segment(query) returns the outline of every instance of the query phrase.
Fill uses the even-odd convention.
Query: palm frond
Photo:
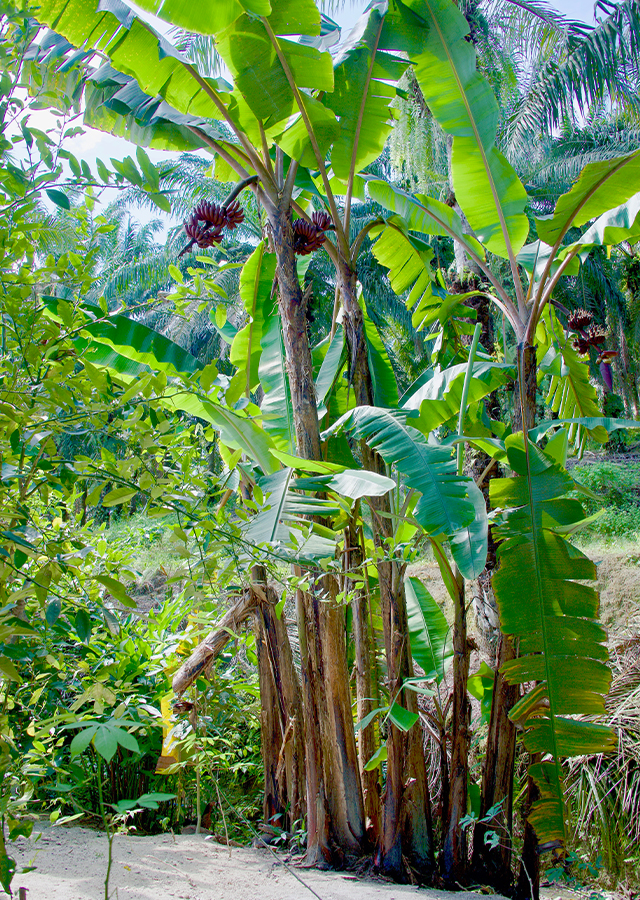
[[[608,102],[632,121],[640,118],[640,106],[636,90],[640,42],[640,5],[637,0],[625,0],[613,8],[613,12],[596,26],[587,30],[568,29],[565,48],[558,48],[546,57],[543,53],[532,67],[527,89],[511,115],[508,127],[508,142],[510,146],[525,146],[532,134],[557,127],[566,118],[573,121],[576,114],[586,115],[594,104]]]

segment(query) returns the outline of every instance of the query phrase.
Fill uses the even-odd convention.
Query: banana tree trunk
[[[378,705],[375,700],[374,671],[372,648],[368,591],[365,585],[354,584],[352,579],[347,578],[347,585],[351,598],[352,622],[355,656],[355,683],[358,721],[362,721]],[[365,823],[368,842],[373,848],[377,843],[380,835],[381,821],[379,769],[366,771],[365,767],[377,749],[375,722],[371,722],[358,732],[358,756],[363,792]],[[358,528],[353,517],[345,534],[347,545],[345,559],[346,569],[350,572],[361,572],[363,563],[363,555]]]
[[[533,803],[539,799],[539,790],[533,779],[529,775],[528,780],[526,801],[523,805],[523,817],[525,821],[524,839],[519,872],[514,895],[514,900],[539,900],[540,878],[540,860],[538,843],[535,831],[528,818]],[[530,756],[530,764],[540,763],[541,754],[537,753]]]
[[[507,715],[518,700],[519,688],[508,683],[500,671],[502,664],[516,657],[511,639],[501,634],[496,655],[496,674],[482,783],[480,819],[484,819],[491,808],[498,807],[489,822],[477,824],[474,831],[473,866],[475,878],[483,883],[488,883],[499,892],[508,895],[513,887],[512,862],[513,783],[516,741],[516,728]],[[485,834],[490,831],[497,833],[499,840],[498,846],[493,847],[485,843]]]
[[[513,432],[523,430],[527,433],[535,425],[536,413],[537,369],[536,347],[531,345],[518,345],[518,379],[514,395],[514,405]]]
[[[384,874],[399,880],[407,879],[407,863],[420,880],[431,880],[434,868],[431,814],[421,727],[417,723],[406,734],[391,723],[387,740],[387,770],[383,806],[382,830],[376,854],[376,864]],[[386,655],[388,686],[391,696],[411,712],[418,712],[416,692],[402,690],[402,684],[414,674],[409,642],[404,581],[404,565],[394,559],[384,559],[377,563]],[[356,296],[356,273],[342,259],[337,271],[344,312],[343,323],[350,353],[350,377],[358,405],[375,405],[366,345],[363,314]],[[376,544],[380,547],[394,533],[389,498],[371,498],[370,504],[374,518],[373,528]],[[363,442],[361,448],[363,464],[368,471],[385,473],[384,461]]]
[[[274,590],[266,584],[266,571],[261,567],[254,567],[253,580],[261,582],[265,597],[257,606],[254,622],[258,663],[261,705],[261,730],[264,773],[265,777],[264,822],[291,832],[294,823],[303,819],[306,814],[305,787],[304,732],[301,691],[293,660],[284,614],[279,619],[274,611],[278,598]]]
[[[327,576],[308,592],[297,592],[297,611],[301,651],[303,700],[305,716],[308,832],[306,863],[310,865],[323,864],[342,865],[345,855],[362,853],[364,842],[364,811],[353,725],[346,654],[345,611],[336,604],[336,585],[332,576]],[[293,244],[293,231],[288,207],[267,210],[277,262],[278,297],[296,434],[298,455],[308,459],[321,459],[320,441],[312,363],[303,297],[298,279]]]
[[[498,646],[494,690],[482,785],[481,818],[486,817],[490,808],[498,808],[491,822],[478,826],[474,839],[474,871],[478,877],[485,878],[498,890],[509,893],[513,884],[513,876],[511,871],[513,806],[513,782],[516,742],[516,729],[508,715],[518,699],[519,687],[508,684],[501,672],[502,663],[517,657],[517,649],[509,637],[501,636]],[[525,434],[535,425],[537,377],[536,347],[522,344],[518,349],[518,379],[514,393],[514,431],[524,430]],[[493,849],[484,845],[484,836],[487,830],[496,831],[500,840],[499,845]],[[525,831],[529,854],[531,843],[535,836],[531,827],[527,825]],[[536,859],[529,858],[529,867],[540,866],[535,853]]]
[[[618,328],[618,334],[620,354],[614,361],[614,367],[616,368],[622,392],[627,414],[636,418],[640,415],[640,407],[638,393],[638,386],[637,371],[635,361],[631,358],[624,328],[623,323],[619,321]]]
[[[376,860],[382,872],[400,880],[407,877],[405,859],[413,874],[422,880],[430,880],[433,876],[433,842],[431,812],[425,761],[422,729],[418,721],[407,733],[390,724],[387,742],[387,769],[386,786],[383,801],[383,825]],[[411,713],[418,714],[417,693],[402,689],[402,684],[414,674],[409,645],[404,579],[405,567],[394,560],[379,562],[378,567],[389,689],[392,698]],[[389,519],[379,519],[375,524],[379,525]]]
[[[470,704],[467,689],[469,674],[469,649],[467,633],[464,580],[456,569],[456,585],[458,594],[454,604],[453,648],[453,684],[452,729],[447,828],[444,837],[442,859],[442,873],[445,884],[451,888],[464,884],[467,876],[467,848],[466,833],[459,823],[467,813],[470,729]]]

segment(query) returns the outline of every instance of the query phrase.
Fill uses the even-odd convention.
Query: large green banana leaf
[[[43,0],[34,11],[34,16],[39,23],[45,24],[64,37],[75,47],[90,47],[106,55],[115,69],[136,79],[141,90],[152,97],[160,96],[180,112],[198,115],[208,119],[219,119],[223,116],[213,97],[218,97],[221,103],[228,103],[229,94],[218,92],[215,80],[207,80],[210,94],[200,90],[185,59],[162,37],[136,15],[134,11],[119,0],[110,0],[104,4],[96,0]]]
[[[218,0],[214,3],[196,5],[188,0],[139,0],[138,6],[178,27],[197,33],[214,35],[224,30],[243,14],[249,12],[257,16],[269,16],[273,10],[269,0]],[[307,6],[302,2],[301,6]]]
[[[640,240],[640,193],[636,193],[627,201],[618,206],[603,213],[571,247],[582,246],[588,247],[605,245],[614,246],[628,240],[632,244]]]
[[[323,440],[343,429],[357,439],[364,440],[379,453],[387,464],[394,465],[405,480],[407,487],[419,491],[421,495],[414,512],[415,519],[429,535],[446,537],[450,542],[453,557],[464,577],[474,578],[483,570],[486,558],[487,522],[483,500],[482,509],[473,494],[481,494],[472,479],[458,474],[450,450],[435,443],[428,443],[422,434],[406,423],[406,416],[399,412],[363,406],[350,411],[323,434]],[[462,532],[461,538],[454,540]]]
[[[225,120],[250,135],[252,140],[260,141],[260,125],[242,93],[223,80],[200,76],[195,67],[163,37],[129,7],[118,0],[102,3],[97,0],[45,0],[34,12],[38,22],[47,25],[75,46],[95,48],[108,58],[113,69],[134,79],[147,100],[121,94],[108,110],[101,109],[101,96],[106,87],[91,83],[98,90],[87,90],[88,108],[86,114],[93,125],[108,131],[122,134],[145,145],[151,144],[176,146],[184,135],[180,128],[195,124],[207,131],[206,121]],[[194,149],[193,134],[180,149]],[[134,108],[138,116],[131,118],[125,110]],[[176,113],[188,117],[176,121]],[[158,98],[162,99],[167,105],[156,103]],[[332,72],[329,58],[327,70]]]
[[[85,71],[84,110],[83,122],[88,126],[126,139],[136,144],[160,150],[185,151],[205,148],[204,143],[189,127],[196,127],[218,141],[226,136],[219,128],[198,116],[181,113],[160,98],[154,98],[144,93],[132,77],[118,72],[107,63],[94,72]]]
[[[368,181],[369,193],[373,199],[396,214],[388,218],[385,225],[373,227],[369,233],[372,238],[379,236],[372,249],[375,257],[388,269],[392,288],[399,296],[411,287],[406,303],[407,308],[412,311],[412,325],[417,330],[429,328],[438,318],[442,324],[453,315],[469,315],[462,303],[475,293],[448,295],[434,280],[433,249],[413,232],[420,232],[426,235],[452,235],[464,245],[470,253],[483,260],[485,252],[476,239],[463,233],[460,215],[444,204],[422,195],[415,197],[381,181]]]
[[[551,217],[536,219],[538,235],[547,244],[554,245],[561,240],[571,226],[580,226],[627,201],[637,192],[640,175],[640,149],[624,156],[592,163],[585,166],[571,190],[558,199],[554,213]]]
[[[91,364],[113,369],[124,374],[132,375],[149,371],[163,371],[169,375],[193,375],[204,368],[197,358],[168,338],[145,325],[119,313],[112,314],[105,319],[99,307],[85,304],[75,311],[86,314],[86,322],[75,343],[83,352]],[[60,298],[44,296],[43,301],[46,305],[46,315],[59,322],[63,321],[59,314],[59,306],[67,303]]]
[[[331,150],[331,163],[335,177],[345,182],[352,176],[379,157],[392,126],[393,114],[390,104],[396,96],[395,84],[408,66],[408,60],[381,50],[379,46],[392,40],[389,22],[386,17],[388,0],[373,0],[340,47],[334,62],[335,90],[323,100],[326,106],[334,112],[339,122],[339,130]]]
[[[421,580],[415,577],[407,577],[405,581],[406,602],[408,619],[408,626],[412,657],[423,670],[425,679],[441,683],[453,657],[452,631],[442,611]]]
[[[408,233],[404,221],[395,216],[388,219],[385,226],[371,229],[371,236],[381,235],[372,247],[374,255],[382,265],[389,268],[389,276],[392,287],[396,293],[400,294],[413,283],[405,302],[412,315],[412,325],[416,331],[428,330],[438,319],[442,325],[453,316],[466,317],[470,312],[463,302],[477,292],[448,295],[434,280],[434,271],[431,265],[433,251],[421,238]]]
[[[336,536],[328,528],[310,524],[307,520],[310,516],[328,517],[337,515],[344,511],[343,505],[330,497],[322,499],[314,495],[332,492],[353,501],[363,496],[382,496],[395,487],[395,482],[385,476],[358,470],[347,470],[333,474],[297,476],[293,469],[287,467],[260,480],[258,484],[264,497],[264,506],[250,521],[245,531],[245,538],[252,543],[276,545],[293,556],[309,558],[333,556],[335,552]]]
[[[529,430],[529,436],[531,440],[537,441],[551,430],[559,426],[566,424],[572,424],[583,425],[589,429],[594,429],[598,427],[604,427],[609,434],[617,430],[625,429],[633,429],[640,430],[640,421],[598,416],[599,417],[592,417],[568,419],[557,419],[547,420],[541,423],[534,428]]]
[[[372,381],[375,405],[381,407],[396,408],[398,401],[398,387],[394,371],[386,349],[376,325],[364,309],[363,313],[364,323],[364,332],[367,349],[368,362]]]
[[[351,500],[357,500],[367,496],[382,496],[397,487],[394,480],[381,474],[358,469],[345,469],[328,475],[300,476],[296,479],[295,485],[296,489],[320,492],[331,491]]]
[[[295,453],[296,443],[294,419],[288,376],[286,370],[286,360],[280,318],[273,314],[268,319],[263,330],[261,342],[262,353],[259,365],[259,379],[264,392],[261,408],[263,425],[264,429],[271,438],[278,450],[288,453]]]
[[[269,436],[252,418],[236,412],[206,397],[197,394],[191,389],[177,387],[156,400],[159,404],[172,411],[179,410],[208,422],[219,432],[222,443],[232,449],[242,451],[266,473],[272,473],[278,466],[271,452],[276,447]]]
[[[187,0],[142,0],[137,5],[170,23],[199,34],[217,35],[223,32],[246,12],[255,17],[268,17],[275,34],[301,34],[309,36],[321,34],[321,19],[319,10],[313,0],[296,0],[295,4],[286,0],[218,0],[214,3],[203,5],[197,5]]]
[[[343,326],[339,324],[333,337],[329,342],[315,381],[317,404],[321,412],[325,399],[331,390],[337,378],[342,371],[347,359],[347,348],[345,344]]]
[[[534,283],[538,282],[550,259],[553,255],[550,271],[552,276],[564,262],[566,257],[576,245],[565,246],[554,254],[552,247],[542,241],[538,240],[524,246],[517,256],[517,260],[533,278]],[[580,260],[581,254],[577,254],[563,269],[564,275],[578,275],[580,268]]]
[[[396,294],[401,295],[412,284],[411,290],[405,302],[408,309],[412,311],[412,325],[418,331],[430,325],[437,317],[443,303],[444,293],[434,282],[434,272],[430,263],[434,255],[432,249],[421,239],[414,235],[409,234],[403,221],[397,217],[387,220],[387,225],[371,229],[371,238],[379,236],[372,249],[374,255],[381,265],[389,269],[389,277],[392,288]]]
[[[135,322],[125,316],[116,316],[105,322],[97,322],[87,326],[84,331],[91,335],[92,339],[84,352],[88,361],[95,365],[106,365],[105,351],[114,350],[119,356],[152,370],[163,370],[170,374],[191,374],[202,369],[202,364],[194,357],[175,343],[142,323]],[[129,373],[134,374],[133,369],[129,368]]]
[[[460,363],[442,370],[428,369],[411,385],[400,399],[399,404],[403,409],[420,411],[420,430],[432,430],[458,416],[468,363]],[[468,405],[475,404],[489,394],[515,377],[515,366],[481,358],[474,361],[471,379],[469,383]]]
[[[234,78],[235,83],[256,118],[272,126],[285,120],[298,109],[295,95],[279,56],[264,22],[243,15],[216,38],[216,47]],[[304,44],[278,37],[279,51],[283,54],[298,88],[313,88],[323,91],[334,91],[333,66],[330,54]]]
[[[596,579],[595,565],[561,536],[557,531],[585,517],[579,502],[564,496],[576,486],[567,472],[530,442],[526,453],[521,435],[512,435],[506,440],[508,460],[515,477],[491,480],[490,493],[492,505],[500,510],[495,521],[499,566],[492,579],[499,609],[501,631],[518,639],[520,657],[503,665],[503,671],[511,683],[536,685],[514,706],[510,717],[525,728],[524,744],[531,753],[543,753],[543,761],[530,769],[540,788],[541,798],[533,807],[531,817],[541,844],[566,840],[561,763],[563,757],[605,752],[615,746],[612,730],[575,716],[596,716],[604,712],[604,699],[610,681],[605,643],[606,633],[596,620],[599,603],[595,589],[583,582]]]
[[[372,199],[383,207],[400,216],[404,221],[409,231],[435,236],[450,236],[463,245],[471,253],[483,259],[485,255],[482,245],[472,236],[464,232],[461,217],[454,209],[442,202],[423,194],[412,195],[385,181],[377,179],[367,179],[367,189]]]
[[[516,254],[524,244],[529,230],[528,219],[524,213],[527,197],[525,190],[512,167],[494,145],[498,121],[498,105],[488,82],[477,70],[475,45],[467,39],[470,31],[466,18],[451,0],[408,0],[407,8],[429,26],[427,39],[416,43],[415,49],[410,55],[418,82],[431,112],[445,132],[454,136],[451,163],[454,190],[457,200],[479,240],[493,253],[506,257],[511,249]]]
[[[236,334],[230,349],[230,361],[237,368],[227,391],[227,401],[232,405],[242,396],[247,396],[259,385],[259,365],[262,351],[261,342],[264,329],[269,319],[274,313],[274,302],[272,296],[276,263],[275,254],[267,253],[265,243],[261,242],[242,268],[240,278],[239,291],[247,318],[247,324]]]

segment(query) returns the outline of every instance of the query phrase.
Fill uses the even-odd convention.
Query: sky
[[[94,172],[96,156],[100,158],[110,167],[110,158],[121,159],[130,155],[135,158],[135,146],[124,140],[92,129],[85,129],[85,133],[74,138],[65,145],[80,159],[85,159]],[[569,18],[582,20],[590,24],[594,23],[592,0],[554,0],[548,5],[563,13]],[[343,33],[348,31],[366,7],[368,0],[357,2],[350,0],[343,0],[343,9],[329,14],[343,27]],[[44,111],[35,115],[32,123],[45,130],[56,123],[52,115]],[[134,2],[128,0],[129,4],[146,18],[152,19],[155,27],[166,34],[167,25],[154,17],[149,16],[137,8]],[[141,222],[146,222],[162,213],[137,210],[132,215]],[[159,151],[149,151],[150,158],[156,162],[172,154]],[[330,8],[331,3],[326,3],[326,9]]]

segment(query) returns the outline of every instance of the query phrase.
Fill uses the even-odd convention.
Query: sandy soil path
[[[231,856],[228,849],[201,836],[168,834],[150,837],[118,835],[114,843],[114,860],[110,885],[112,897],[118,900],[168,900],[175,897],[184,900],[313,900],[314,895],[281,866],[267,850],[231,848]],[[107,845],[104,834],[81,828],[54,828],[39,824],[29,840],[19,839],[9,853],[17,858],[18,866],[36,865],[36,871],[16,875],[12,884],[16,897],[20,886],[28,888],[28,900],[103,900]],[[338,873],[297,870],[299,877],[323,900],[407,900],[418,893],[417,888],[389,884]],[[443,900],[457,895],[439,891],[419,890],[420,900]],[[480,894],[464,893],[465,900],[479,900]]]

